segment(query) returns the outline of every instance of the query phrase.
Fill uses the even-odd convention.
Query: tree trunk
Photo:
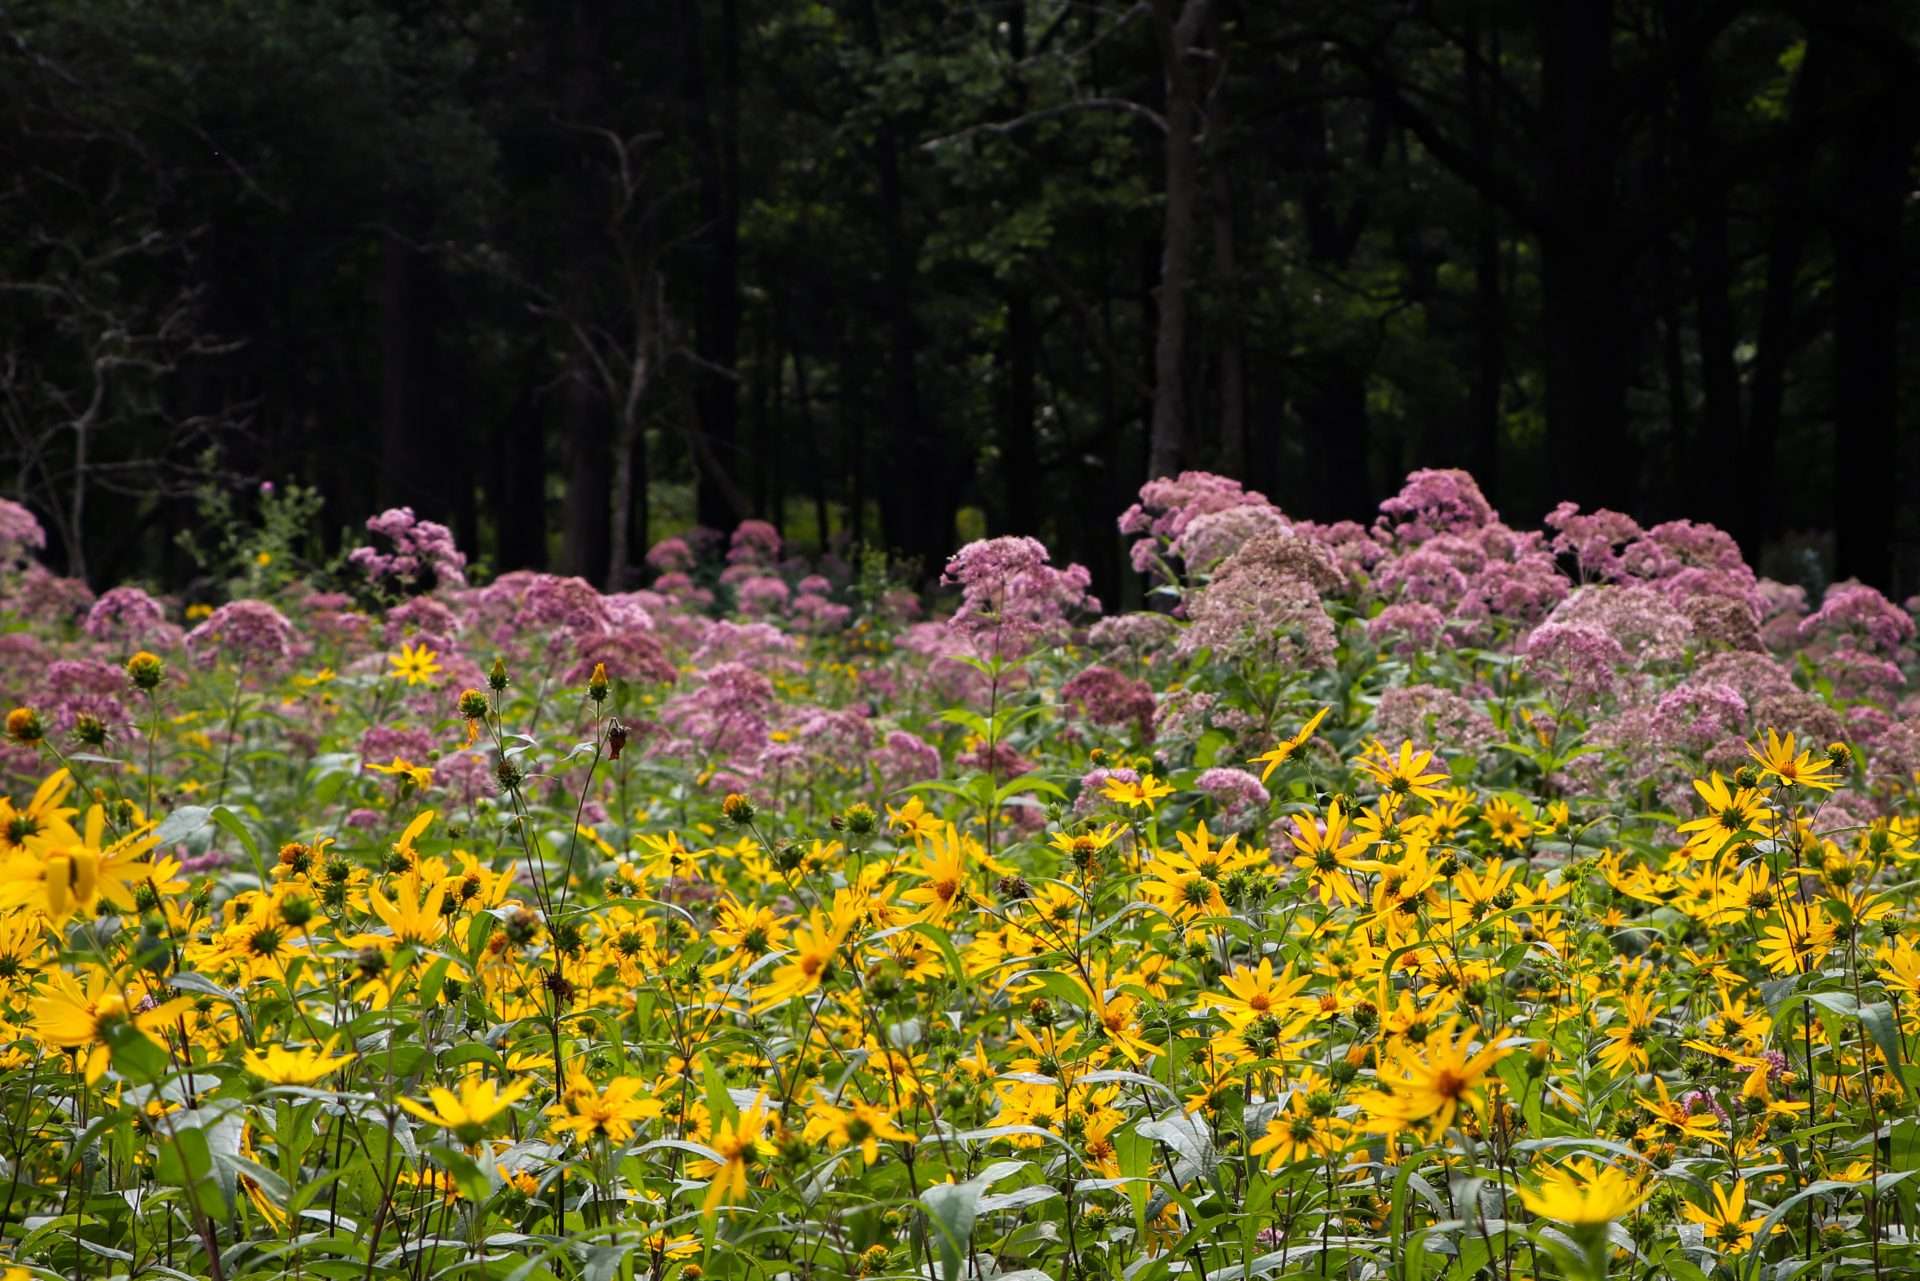
[[[1633,507],[1639,466],[1625,418],[1631,359],[1624,275],[1630,266],[1621,247],[1616,222],[1617,117],[1612,98],[1612,0],[1563,0],[1540,7],[1545,204],[1542,243],[1542,338],[1545,348],[1548,461],[1554,490],[1586,506]]]
[[[1001,420],[1000,466],[1004,489],[1005,512],[1002,532],[1029,536],[1040,533],[1039,462],[1035,431],[1038,332],[1034,312],[1033,293],[1026,283],[1029,272],[1018,266],[1008,282],[1002,362],[1006,382]],[[1028,55],[1026,0],[1010,0],[1006,8],[1011,112],[1016,118],[1027,110],[1028,95],[1021,68]],[[1034,167],[1022,164],[1015,169],[1013,201],[1023,203],[1032,197]]]
[[[1243,479],[1246,475],[1248,451],[1245,309],[1237,258],[1234,190],[1231,178],[1231,159],[1226,146],[1230,127],[1228,86],[1225,82],[1225,44],[1217,16],[1210,24],[1212,46],[1217,52],[1217,68],[1211,92],[1212,108],[1206,132],[1213,145],[1207,158],[1210,183],[1214,282],[1219,308],[1216,369],[1219,422],[1219,465],[1225,474]]]
[[[1884,589],[1892,587],[1892,548],[1898,504],[1900,291],[1905,278],[1902,215],[1908,187],[1911,134],[1902,108],[1899,69],[1877,52],[1849,47],[1840,79],[1856,98],[1850,128],[1843,130],[1840,152],[1844,175],[1831,214],[1834,260],[1835,512],[1837,573]]]
[[[1822,112],[1832,55],[1828,38],[1818,27],[1809,33],[1802,64],[1790,93],[1784,147],[1777,158],[1768,204],[1772,211],[1760,320],[1751,380],[1747,437],[1736,471],[1741,507],[1735,532],[1750,562],[1756,563],[1763,543],[1778,532],[1780,519],[1775,464],[1784,407],[1787,374],[1794,350],[1797,285],[1814,226],[1810,181],[1818,141],[1812,118]]]
[[[729,527],[749,514],[734,507],[741,491],[725,481],[741,474],[738,446],[738,385],[736,376],[741,312],[739,290],[739,76],[740,34],[737,0],[719,0],[718,88],[707,74],[700,2],[689,0],[684,5],[687,63],[700,184],[702,287],[697,337],[702,366],[696,373],[698,415],[706,453],[714,464],[698,471],[696,502],[698,522],[716,528]]]
[[[560,400],[565,446],[566,484],[565,517],[563,527],[566,572],[600,586],[606,583],[611,551],[611,522],[613,431],[608,407],[592,380],[591,371],[575,362],[561,386]]]
[[[896,481],[880,493],[888,536],[929,575],[937,573],[950,551],[959,480],[943,434],[927,415],[920,398],[917,371],[918,332],[915,318],[918,246],[908,226],[898,122],[886,115],[876,128],[875,153],[880,201],[887,343],[886,399]],[[878,59],[886,54],[877,0],[865,0],[863,7],[870,53]]]
[[[1186,427],[1184,371],[1191,262],[1199,191],[1198,130],[1200,110],[1198,79],[1188,59],[1210,11],[1210,0],[1153,0],[1153,17],[1160,50],[1165,91],[1164,206],[1160,272],[1156,297],[1158,317],[1154,351],[1154,396],[1147,467],[1149,478],[1171,475],[1180,470]]]
[[[1473,371],[1467,406],[1468,433],[1467,464],[1484,491],[1498,506],[1502,425],[1502,395],[1506,374],[1506,310],[1502,279],[1502,247],[1498,204],[1483,193],[1479,197],[1479,214],[1475,231],[1475,276],[1473,314]],[[1497,124],[1494,88],[1487,84],[1480,57],[1468,58],[1466,68],[1472,151],[1478,164],[1491,169]],[[1497,78],[1502,63],[1497,29],[1488,35],[1485,62]],[[1479,37],[1476,29],[1473,46],[1478,53]]]
[[[1691,267],[1702,386],[1702,415],[1688,470],[1697,476],[1718,474],[1741,455],[1743,417],[1740,382],[1735,353],[1737,338],[1731,296],[1733,276],[1726,193],[1721,183],[1701,182],[1694,205]],[[1687,167],[1697,174],[1711,167],[1716,149],[1712,101],[1703,51],[1677,70],[1677,86]],[[1692,491],[1703,504],[1703,516],[1725,529],[1735,530],[1740,522],[1740,495],[1737,486],[1715,485]],[[1669,0],[1669,26],[1680,20],[1675,0]]]
[[[546,458],[543,415],[534,393],[536,375],[530,370],[520,392],[496,432],[491,492],[498,542],[495,554],[495,567],[502,572],[518,569],[543,569],[547,563],[545,500]]]

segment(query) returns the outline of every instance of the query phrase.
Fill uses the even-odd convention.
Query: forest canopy
[[[36,511],[69,573],[179,585],[195,572],[169,533],[200,518],[210,486],[243,501],[263,479],[318,490],[317,540],[397,503],[446,523],[494,569],[553,568],[618,588],[660,535],[764,517],[798,545],[877,544],[935,569],[963,538],[1009,532],[1040,536],[1111,596],[1124,576],[1123,547],[1107,520],[1148,478],[1199,466],[1234,476],[1302,518],[1365,518],[1412,467],[1466,466],[1503,513],[1535,521],[1562,497],[1653,521],[1686,514],[1726,527],[1765,572],[1815,587],[1846,576],[1907,593],[1920,575],[1908,272],[1916,18],[1913,4],[1571,0],[1562,4],[1040,0],[673,0],[653,5],[513,0],[15,0],[0,17],[0,487]]]

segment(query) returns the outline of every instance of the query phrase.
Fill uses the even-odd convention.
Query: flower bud
[[[20,744],[30,746],[39,742],[45,737],[45,726],[37,712],[28,707],[16,707],[7,714],[5,725],[7,737]]]
[[[493,691],[498,692],[505,690],[509,683],[508,673],[503,659],[497,657],[489,673],[488,682],[489,686]]]
[[[139,651],[126,661],[125,670],[129,680],[138,690],[151,691],[161,683],[165,670],[164,660],[149,651]]]
[[[588,686],[589,697],[596,703],[604,702],[609,692],[609,679],[603,662],[595,665],[589,677]]]

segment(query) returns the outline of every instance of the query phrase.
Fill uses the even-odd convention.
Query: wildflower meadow
[[[1121,611],[1032,538],[992,537],[958,549],[928,593],[880,555],[796,557],[764,522],[657,543],[635,592],[539,573],[483,574],[441,526],[388,510],[331,567],[302,564],[274,519],[225,531],[226,586],[206,600],[87,588],[39,564],[45,534],[24,507],[0,510],[0,1253],[6,1278],[814,1281],[1125,1281],[1901,1278],[1920,1274],[1920,948],[1915,947],[1920,717],[1911,611],[1854,582],[1808,591],[1756,576],[1720,529],[1559,506],[1538,530],[1506,525],[1465,472],[1417,471],[1369,524],[1300,522],[1234,481],[1198,471],[1150,482],[1118,520],[1145,603]]]

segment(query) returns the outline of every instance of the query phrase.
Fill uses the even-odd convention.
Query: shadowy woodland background
[[[881,542],[936,568],[962,536],[1032,532],[1115,596],[1124,563],[1111,520],[1147,476],[1194,465],[1234,474],[1300,516],[1364,519],[1412,466],[1465,465],[1509,518],[1529,522],[1561,499],[1725,525],[1769,574],[1804,581],[1851,575],[1904,594],[1920,586],[1917,309],[1901,307],[1914,263],[1917,6],[1889,2],[1054,0],[0,0],[0,491],[30,503],[56,539],[49,558],[96,581],[187,575],[172,539],[205,481],[296,480],[319,487],[330,534],[391,503],[443,520],[496,569],[543,566],[621,583],[654,535],[765,515],[795,542]]]

